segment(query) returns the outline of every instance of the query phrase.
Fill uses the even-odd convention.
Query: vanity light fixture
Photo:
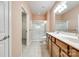
[[[60,13],[66,9],[67,7],[66,3],[62,3],[64,4],[61,4],[61,8],[57,11]]]
[[[66,1],[63,2],[59,5],[58,5],[54,11],[56,14],[57,12],[60,13],[67,8]]]
[[[61,5],[58,5],[54,11],[56,13],[61,7]]]

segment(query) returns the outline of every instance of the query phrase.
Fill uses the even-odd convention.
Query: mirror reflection
[[[79,31],[79,10],[78,12],[79,8],[78,4],[79,6],[79,1],[63,1],[65,2],[60,2],[56,7],[54,10],[55,16],[55,26],[56,24],[55,30],[58,31],[63,31],[70,32],[74,32],[78,33]]]

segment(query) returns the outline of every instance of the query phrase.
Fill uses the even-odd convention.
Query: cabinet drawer
[[[56,44],[62,49],[66,52],[67,52],[67,45],[66,44],[62,42],[57,39],[56,40]]]

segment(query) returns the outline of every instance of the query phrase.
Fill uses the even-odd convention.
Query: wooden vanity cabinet
[[[78,50],[67,44],[52,36],[48,34],[47,35],[48,39],[47,37],[47,43],[48,51],[51,57],[79,57],[79,50]]]

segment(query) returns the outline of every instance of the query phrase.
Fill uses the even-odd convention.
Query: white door
[[[9,28],[8,23],[9,22],[8,19],[8,2],[6,2],[0,1],[0,57],[4,57],[9,55],[8,52],[8,38],[9,40],[8,28]]]

